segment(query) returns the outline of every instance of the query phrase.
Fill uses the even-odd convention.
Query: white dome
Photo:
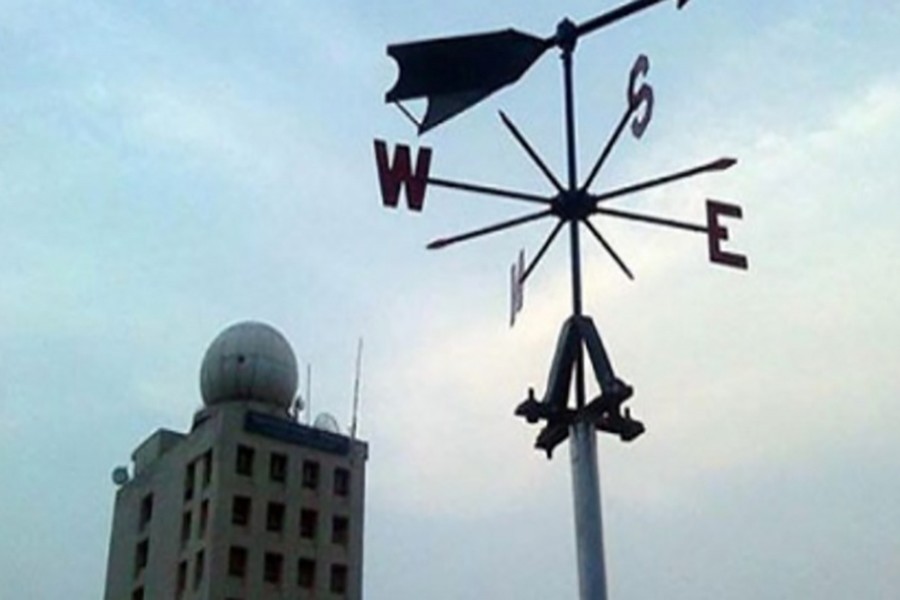
[[[313,424],[314,428],[337,434],[341,433],[340,427],[335,417],[328,413],[320,413],[316,418]]]
[[[203,360],[200,376],[201,392],[206,405],[238,400],[252,400],[288,408],[293,400],[298,380],[297,362],[290,345],[280,332],[267,324],[256,322],[242,322],[230,326],[217,336],[207,350]]]

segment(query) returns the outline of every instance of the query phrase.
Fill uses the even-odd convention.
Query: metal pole
[[[572,477],[575,528],[580,600],[607,600],[599,479],[595,430],[591,423],[577,420],[570,429],[570,461]],[[578,187],[573,80],[573,53],[577,37],[574,24],[567,20],[560,24],[558,34],[565,41],[561,44],[564,75],[565,113],[569,201],[579,201],[577,194]],[[573,299],[573,314],[582,315],[582,300],[579,232],[577,218],[570,221],[570,245]],[[579,409],[586,405],[583,349],[579,347],[576,363],[575,383],[576,405]]]

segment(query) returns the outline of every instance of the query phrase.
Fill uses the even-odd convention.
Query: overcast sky
[[[508,27],[549,36],[564,15],[579,22],[616,5],[611,0],[406,2],[0,0],[0,581],[8,598],[100,598],[102,593],[114,490],[108,474],[156,427],[186,430],[199,401],[198,371],[206,346],[225,326],[245,318],[268,321],[286,334],[302,364],[313,364],[313,406],[349,422],[356,340],[364,336],[361,433],[370,443],[364,592],[367,599],[575,598],[577,591],[567,450],[550,462],[531,447],[537,431],[511,415],[529,385],[543,391],[557,332],[570,307],[565,245],[557,243],[530,281],[518,324],[508,328],[508,267],[521,247],[534,254],[551,224],[544,223],[434,253],[423,248],[430,239],[528,212],[517,204],[431,188],[422,215],[381,208],[372,145],[375,137],[433,147],[433,174],[543,193],[551,191],[496,118],[503,108],[562,175],[560,62],[550,53],[517,84],[422,138],[383,97],[397,76],[387,43]],[[728,249],[749,255],[748,273],[709,264],[704,236],[600,218],[595,222],[637,276],[630,283],[596,244],[585,243],[585,310],[596,319],[618,373],[637,390],[630,406],[649,431],[633,444],[601,439],[600,462],[611,599],[896,599],[900,594],[900,405],[897,364],[900,359],[900,167],[900,5],[895,2],[693,0],[682,12],[669,2],[580,43],[576,63],[581,161],[591,162],[623,111],[629,69],[640,52],[649,55],[656,101],[652,121],[642,141],[625,135],[596,186],[600,190],[732,155],[741,161],[732,170],[617,201],[615,207],[702,222],[706,197],[741,204],[745,219],[731,222]]]

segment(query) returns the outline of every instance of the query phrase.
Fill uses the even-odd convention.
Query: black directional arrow
[[[594,32],[667,0],[635,0],[571,28],[561,29],[552,37],[542,38],[512,29],[479,34],[389,45],[386,52],[397,61],[399,69],[398,81],[385,95],[385,101],[391,103],[426,97],[428,104],[425,115],[418,125],[419,133],[424,133],[469,108],[499,90],[517,81],[550,48],[574,44],[581,36]],[[677,8],[682,9],[690,0],[676,0]]]

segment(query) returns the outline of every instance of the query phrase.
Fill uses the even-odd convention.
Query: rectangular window
[[[300,515],[300,534],[301,538],[310,539],[315,539],[317,534],[318,514],[317,510],[307,509],[302,509]]]
[[[276,502],[269,502],[267,507],[266,524],[266,528],[268,531],[281,532],[284,526],[285,508],[284,504]]]
[[[139,575],[146,567],[148,563],[149,553],[149,540],[145,539],[137,544],[135,551],[135,576]]]
[[[185,511],[182,516],[181,527],[181,543],[183,547],[186,544],[190,538],[192,521],[192,513],[189,511]]]
[[[195,556],[194,577],[193,586],[195,590],[199,588],[204,575],[205,559],[204,551],[202,549],[197,552]]]
[[[281,554],[266,552],[264,556],[264,580],[269,583],[280,584],[282,579],[283,561],[283,557]]]
[[[270,456],[269,473],[270,471],[270,480],[278,482],[285,482],[287,473],[287,465],[288,459],[285,454],[277,453],[272,453]]]
[[[204,453],[202,460],[203,469],[202,478],[202,484],[203,488],[207,488],[210,484],[212,480],[213,460],[212,450],[211,449]]]
[[[300,558],[298,562],[298,584],[301,588],[310,589],[315,587],[316,561],[314,560],[306,558]]]
[[[348,469],[339,467],[334,470],[333,487],[333,493],[338,496],[345,497],[349,495],[350,483],[350,473]]]
[[[349,540],[349,518],[342,516],[335,516],[332,520],[332,534],[331,539],[332,543],[339,545],[346,546]]]
[[[184,488],[184,500],[188,501],[192,499],[194,494],[195,466],[195,462],[192,462],[187,465],[185,473]]]
[[[243,578],[246,574],[247,561],[248,553],[246,548],[238,546],[231,546],[229,550],[228,571],[228,575]]]
[[[320,468],[317,462],[307,460],[303,462],[302,473],[302,484],[304,488],[312,489],[314,490],[318,488],[319,480],[319,474]]]
[[[250,447],[242,445],[238,445],[237,449],[236,466],[236,471],[238,475],[252,476],[255,451]]]
[[[243,496],[236,496],[233,498],[232,509],[232,524],[240,526],[245,526],[249,524],[251,512],[251,498]]]
[[[177,592],[180,596],[185,590],[187,585],[187,570],[188,568],[187,561],[183,560],[179,562],[177,574]]]
[[[151,520],[153,511],[153,493],[145,495],[142,500],[140,506],[139,527],[139,531],[143,531]]]
[[[206,532],[209,518],[209,501],[204,499],[200,506],[199,527],[198,537],[202,538],[205,537]]]
[[[335,564],[331,566],[329,590],[333,593],[342,595],[346,594],[347,586],[347,565]]]

